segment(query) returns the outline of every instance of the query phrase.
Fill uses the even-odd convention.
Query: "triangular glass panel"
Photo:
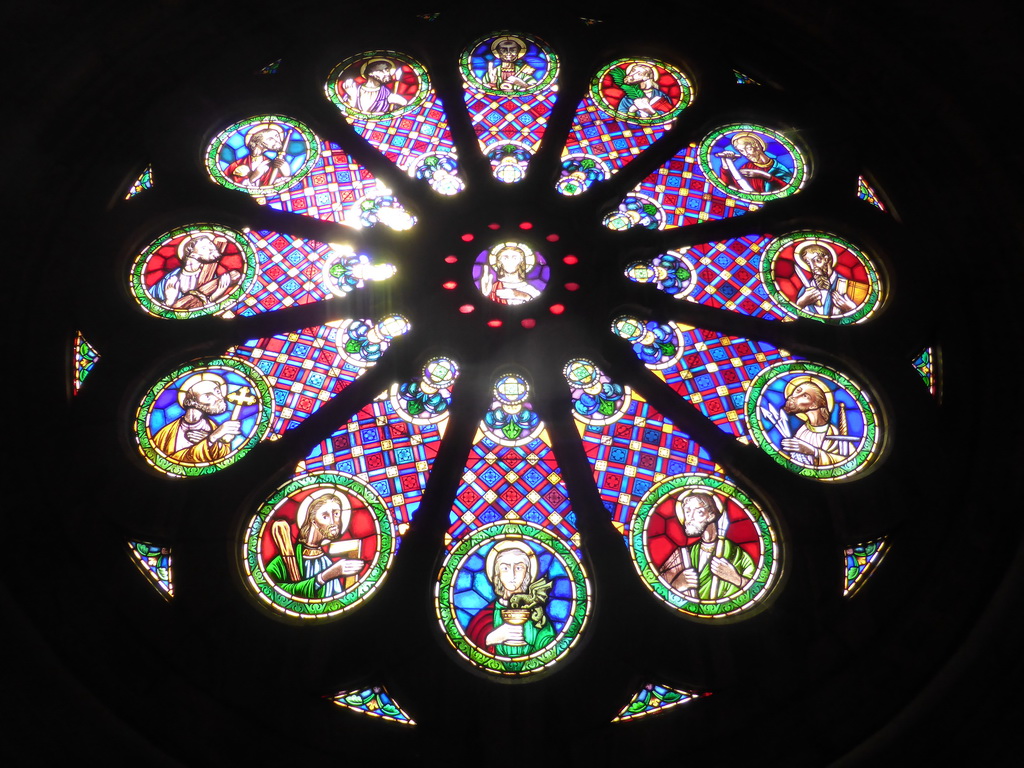
[[[663,685],[653,684],[647,684],[637,692],[611,722],[623,722],[654,714],[659,714],[673,707],[711,694],[682,690]]]
[[[884,537],[877,540],[849,547],[845,551],[845,574],[844,597],[851,597],[859,591],[866,581],[875,571],[877,567],[889,550],[888,542]]]
[[[130,555],[134,563],[147,578],[161,596],[169,601],[174,595],[171,548],[144,542],[130,540],[127,542]]]
[[[130,199],[145,190],[152,188],[153,184],[153,179],[152,166],[148,165],[143,171],[127,193],[125,199]]]
[[[101,357],[96,350],[84,337],[81,331],[76,331],[73,350],[73,364],[74,368],[72,378],[73,384],[72,391],[76,396],[80,391],[86,378],[91,372],[98,361]]]
[[[415,725],[415,721],[402,709],[386,690],[384,686],[373,686],[368,688],[338,693],[330,700],[339,706],[364,714],[408,725]]]

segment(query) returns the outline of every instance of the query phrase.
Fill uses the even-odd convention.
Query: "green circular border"
[[[211,474],[236,462],[263,439],[270,427],[274,408],[274,401],[270,385],[260,371],[245,361],[236,358],[219,357],[215,358],[204,358],[188,363],[162,378],[149,389],[136,411],[135,424],[135,435],[139,450],[148,463],[164,473],[177,476],[199,476]],[[171,461],[154,447],[148,424],[148,419],[154,400],[174,381],[184,374],[212,368],[231,368],[251,381],[257,390],[262,404],[260,417],[254,431],[239,449],[221,461],[205,465],[184,465]]]
[[[589,616],[590,592],[586,572],[576,555],[560,537],[542,528],[526,523],[504,521],[484,526],[466,535],[446,557],[435,585],[435,610],[446,638],[460,654],[480,669],[491,673],[505,675],[524,675],[539,672],[565,655],[579,638]],[[572,611],[561,632],[551,644],[537,653],[519,660],[488,654],[471,642],[459,628],[453,598],[455,577],[462,563],[490,540],[506,535],[535,541],[554,553],[563,563],[571,578],[574,590]]]
[[[843,480],[863,471],[873,464],[880,454],[879,443],[879,415],[859,386],[842,374],[828,366],[808,361],[789,361],[775,364],[764,369],[753,378],[746,393],[744,408],[749,432],[759,447],[779,464],[801,476],[827,481]],[[849,392],[860,406],[864,420],[864,441],[857,453],[841,464],[819,469],[796,463],[782,456],[780,450],[767,438],[757,413],[757,406],[762,392],[770,382],[779,376],[791,372],[813,374],[826,377]]]
[[[778,237],[769,244],[762,257],[759,269],[759,276],[770,296],[790,316],[810,319],[830,325],[847,325],[860,323],[870,318],[881,304],[883,297],[880,270],[864,251],[843,238],[830,233],[810,230],[801,230]],[[832,243],[855,253],[868,267],[870,282],[869,294],[862,305],[852,313],[839,318],[827,318],[806,311],[798,307],[788,299],[776,285],[772,272],[779,254],[782,249],[796,240],[811,239]]]
[[[203,223],[197,223],[176,228],[159,236],[137,256],[132,268],[130,283],[132,295],[149,315],[173,319],[183,319],[216,314],[228,308],[247,294],[256,277],[257,259],[253,248],[243,233],[222,225]],[[216,232],[231,236],[242,252],[246,267],[244,275],[238,286],[233,292],[213,306],[190,310],[175,310],[163,306],[151,298],[144,284],[145,267],[151,255],[169,239],[192,232]]]
[[[777,581],[780,568],[781,554],[777,539],[765,514],[753,501],[728,480],[708,475],[694,473],[666,478],[649,489],[637,506],[629,531],[630,555],[643,583],[657,596],[681,613],[701,620],[722,618],[746,611],[763,602]],[[661,580],[647,553],[646,544],[646,529],[653,511],[665,496],[685,488],[705,488],[734,499],[750,514],[758,530],[762,545],[762,555],[753,581],[743,592],[729,599],[713,603],[690,600],[675,591]]]
[[[801,190],[809,175],[807,171],[808,161],[804,153],[790,140],[777,131],[758,125],[747,123],[736,123],[720,127],[709,134],[701,141],[698,151],[698,163],[708,181],[719,190],[732,197],[753,202],[761,203],[790,196]],[[709,153],[712,145],[723,134],[737,131],[753,131],[767,134],[784,146],[791,154],[794,159],[793,181],[780,191],[760,194],[738,191],[726,185],[718,179],[710,164]]]
[[[292,118],[280,115],[257,115],[237,122],[220,131],[211,143],[206,153],[205,162],[208,173],[216,183],[229,189],[241,191],[253,196],[265,196],[269,194],[283,191],[294,186],[308,174],[319,157],[319,141],[316,135],[304,124]],[[305,140],[309,151],[306,161],[299,170],[280,183],[265,187],[247,187],[237,184],[226,177],[219,167],[218,157],[225,142],[225,137],[247,126],[266,122],[273,122],[286,125],[300,132]]]
[[[329,74],[324,87],[326,96],[342,113],[348,122],[360,121],[371,122],[386,122],[414,110],[424,102],[431,88],[430,78],[424,66],[408,55],[391,50],[376,50],[363,52],[348,57],[334,67]],[[381,115],[370,115],[351,108],[341,100],[336,87],[337,82],[343,71],[357,61],[376,57],[386,58],[399,61],[413,70],[420,82],[420,88],[412,101],[400,109]]]
[[[640,125],[662,125],[673,121],[681,112],[692,104],[695,93],[694,83],[679,68],[653,57],[622,57],[600,68],[590,84],[590,96],[602,111],[618,120]],[[668,113],[655,117],[643,118],[611,108],[605,100],[601,92],[601,84],[609,71],[613,68],[628,62],[652,62],[674,76],[679,84],[681,90],[679,103]]]
[[[459,61],[460,72],[464,83],[482,93],[509,98],[536,94],[547,88],[556,79],[559,72],[560,63],[558,57],[547,43],[534,35],[507,30],[503,30],[480,36],[464,49],[460,56]],[[481,43],[504,36],[515,36],[533,43],[547,56],[549,64],[546,76],[535,86],[526,91],[509,92],[481,83],[472,72],[469,61],[473,52]]]
[[[352,476],[335,472],[327,472],[300,477],[283,484],[261,505],[258,511],[245,526],[242,552],[247,588],[260,599],[260,604],[280,615],[302,620],[331,618],[362,603],[384,582],[396,552],[397,542],[394,522],[385,502],[372,487]],[[293,493],[312,486],[345,488],[363,500],[377,522],[380,543],[376,559],[371,565],[364,578],[343,595],[330,598],[307,600],[278,591],[268,577],[260,561],[260,544],[267,521],[281,502]]]

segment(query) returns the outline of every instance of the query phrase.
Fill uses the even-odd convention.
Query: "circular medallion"
[[[514,305],[526,303],[538,297],[547,284],[550,276],[550,269],[542,255],[523,243],[515,242],[502,242],[479,254],[474,264],[473,275],[474,282],[483,295],[497,304]]]
[[[485,93],[508,97],[542,91],[554,82],[558,72],[557,58],[548,45],[536,37],[516,32],[500,32],[479,38],[462,52],[460,59],[460,67],[465,84]]]
[[[336,616],[369,598],[385,579],[396,548],[395,528],[391,515],[384,502],[370,486],[349,475],[332,472],[305,476],[282,485],[247,523],[242,553],[248,588],[274,611],[285,615],[304,619]]]
[[[723,618],[747,611],[760,604],[770,593],[781,570],[777,536],[763,511],[731,482],[721,478],[699,474],[686,474],[666,478],[650,488],[640,501],[629,531],[630,551],[636,568],[646,586],[669,605],[687,615],[703,619]]]
[[[635,354],[647,367],[656,370],[667,368],[676,365],[683,355],[684,347],[682,332],[674,322],[660,323],[655,320],[645,322],[635,317],[623,316],[613,321],[612,332],[628,341],[632,346]]]
[[[652,59],[623,58],[615,61],[601,69],[591,82],[591,95],[597,105],[613,117],[627,122],[645,125],[657,125],[671,121],[692,102],[694,91],[689,79],[677,68],[664,62]]]
[[[648,262],[634,262],[628,265],[624,272],[627,278],[638,283],[654,283],[661,290],[678,299],[686,298],[693,290],[697,280],[697,271],[693,263],[684,251],[669,251]]]
[[[860,323],[868,319],[880,305],[883,295],[879,271],[865,253],[847,241],[835,235],[820,232],[800,231],[779,237],[770,243],[760,264],[760,276],[771,297],[793,317],[803,317],[838,325]]]
[[[807,162],[794,143],[780,133],[761,126],[746,124],[731,124],[713,131],[702,141],[698,150],[698,161],[703,172],[714,186],[731,196],[755,202],[764,202],[788,196],[799,190],[807,179]]]
[[[586,622],[591,596],[587,577],[577,553],[559,537],[542,528],[521,522],[499,522],[479,528],[459,541],[445,559],[435,589],[435,609],[445,635],[458,653],[480,669],[500,675],[517,676],[539,672],[560,659],[575,644]]]
[[[630,389],[614,382],[590,361],[583,358],[576,358],[569,361],[563,369],[563,373],[571,388],[573,404],[573,415],[576,420],[591,426],[601,426],[613,423],[630,411],[632,396]]]
[[[143,398],[136,415],[135,432],[140,452],[153,467],[167,474],[189,476],[209,474],[230,465],[242,457],[266,435],[272,421],[274,404],[271,389],[263,375],[253,366],[236,358],[214,358],[198,360],[181,367],[156,383]]]
[[[256,276],[256,258],[250,243],[244,235],[230,228],[212,224],[194,224],[177,228],[160,236],[135,258],[131,274],[131,290],[137,302],[151,315],[179,319],[216,314],[232,306],[246,295]]]
[[[319,148],[317,138],[309,128],[293,119],[277,115],[258,115],[231,125],[215,137],[206,154],[206,167],[212,179],[223,187],[244,191],[254,195],[266,195],[292,187],[308,174],[318,157]]]
[[[776,363],[764,369],[752,380],[746,394],[744,406],[749,430],[757,445],[776,461],[797,474],[821,480],[841,480],[862,472],[878,458],[882,441],[879,421],[874,408],[862,389],[842,374],[826,366],[808,361]]]
[[[385,120],[411,111],[422,103],[430,90],[429,78],[423,66],[409,56],[394,51],[381,50],[361,53],[348,58],[333,69],[325,85],[327,95],[348,120]]]
[[[397,414],[406,421],[417,424],[435,424],[448,419],[451,400],[451,390],[459,373],[458,365],[449,358],[437,357],[428,361],[423,369],[421,378],[417,381],[394,385],[390,391],[391,404]]]

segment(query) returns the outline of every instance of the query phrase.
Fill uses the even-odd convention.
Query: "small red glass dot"
[[[475,309],[475,306],[471,304],[467,304],[459,307],[459,311],[464,314],[472,313]]]
[[[500,228],[500,224],[496,223],[490,223],[489,225],[488,223],[488,228],[492,230],[496,230]]]
[[[546,236],[546,240],[550,242],[557,242],[560,238],[561,237],[557,234],[550,234]]]
[[[559,315],[565,312],[565,306],[561,304],[553,304],[548,310],[553,314]]]
[[[520,223],[519,227],[524,230],[529,230],[533,228],[533,224],[530,222],[527,221]]]
[[[458,259],[455,255],[450,255],[445,257],[445,262],[451,264],[457,263]]]
[[[461,236],[461,240],[465,242],[470,242],[474,240],[475,239],[474,235],[470,233],[466,233]]]
[[[502,326],[502,320],[498,319],[492,319],[487,322],[488,326],[496,328]]]
[[[442,284],[445,289],[450,290],[454,290],[457,286],[457,282],[453,281],[448,281]]]
[[[576,291],[580,288],[579,284],[573,282],[565,283],[565,288],[570,291]],[[446,286],[447,288],[447,283]]]
[[[521,321],[522,327],[527,328],[533,328],[536,324],[536,320],[532,318],[526,318]]]
[[[571,255],[567,255],[563,258],[563,262],[569,265],[574,265],[578,263],[578,259],[576,256],[569,254]]]

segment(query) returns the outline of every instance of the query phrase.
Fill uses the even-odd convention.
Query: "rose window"
[[[376,47],[331,47],[333,60],[300,61],[292,72],[254,75],[206,129],[177,131],[194,163],[166,172],[181,189],[202,189],[201,205],[146,219],[122,276],[133,314],[162,340],[121,396],[131,404],[131,472],[145,474],[164,523],[134,522],[133,557],[169,600],[186,603],[199,575],[186,569],[218,554],[232,604],[295,650],[305,642],[368,643],[381,626],[400,628],[381,640],[384,650],[433,643],[431,680],[469,673],[479,690],[540,689],[608,648],[601,634],[620,619],[698,645],[718,631],[733,652],[740,638],[771,634],[771,610],[792,589],[846,606],[891,547],[874,517],[853,538],[822,532],[827,506],[843,517],[842,494],[884,467],[890,447],[884,367],[860,365],[843,353],[844,335],[885,321],[892,267],[877,239],[865,240],[843,218],[824,215],[815,176],[833,161],[826,131],[802,132],[799,111],[747,106],[772,100],[768,89],[722,66],[636,44],[587,68],[526,28],[471,35],[457,56],[430,55],[404,38]],[[431,702],[407,678],[408,664],[345,664],[333,664],[319,694],[345,707],[406,726],[431,721]],[[603,721],[628,721],[719,692],[713,678],[636,659],[636,686]],[[834,544],[835,574],[826,578],[803,546],[807,527]],[[875,190],[854,169],[848,196],[869,215],[885,216]],[[161,165],[155,163],[123,206],[128,209],[160,191]],[[78,384],[101,361],[82,337]],[[822,505],[821,520],[787,506],[800,493]],[[929,349],[914,364],[931,376]]]

